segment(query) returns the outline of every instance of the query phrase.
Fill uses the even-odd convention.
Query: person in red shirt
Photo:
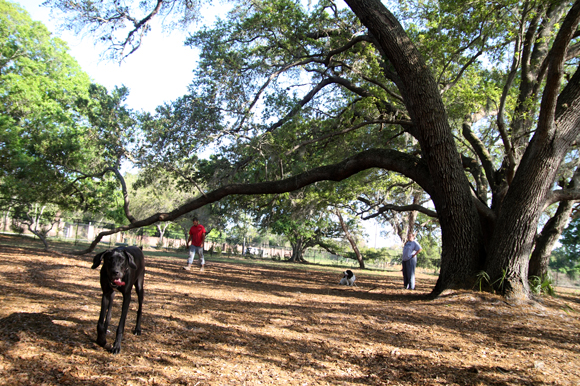
[[[204,226],[200,224],[197,218],[192,218],[193,225],[189,231],[188,239],[186,243],[186,247],[189,247],[189,252],[188,265],[182,268],[190,271],[196,253],[199,255],[200,269],[203,272],[205,263],[203,252],[204,243],[206,232]]]

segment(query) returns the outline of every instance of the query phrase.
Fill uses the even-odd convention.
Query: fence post
[[[79,228],[80,220],[77,220],[76,225],[77,223],[76,227],[75,236],[75,241],[74,245],[77,245],[78,238],[78,234]]]

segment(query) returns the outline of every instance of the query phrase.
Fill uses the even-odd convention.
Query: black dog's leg
[[[124,327],[130,303],[131,297],[131,291],[130,290],[123,292],[123,299],[121,319],[120,319],[116,334],[116,338],[113,346],[110,353],[117,354],[121,351],[121,343],[123,336],[124,331]]]
[[[111,291],[107,293],[103,293],[102,298],[101,310],[97,326],[97,344],[104,348],[106,342],[106,335],[112,312],[112,305],[115,292]]]
[[[133,331],[135,335],[141,335],[141,327],[142,309],[142,305],[144,297],[143,280],[142,278],[136,281],[135,286],[138,298],[138,308],[136,321],[136,325],[134,331]]]

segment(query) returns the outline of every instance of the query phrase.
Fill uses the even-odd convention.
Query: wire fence
[[[237,244],[233,245],[207,237],[205,247],[210,256],[216,254],[223,256],[244,256],[255,259],[288,260],[292,255],[292,248],[285,246],[258,245],[254,244],[242,245]],[[119,232],[102,237],[99,245],[105,248],[112,248],[123,245],[134,245],[149,249],[172,251],[185,250],[186,238],[148,236],[142,229],[136,231]],[[81,220],[61,220],[50,229],[46,231],[47,239],[66,241],[76,245],[83,243],[91,243],[99,233],[115,229],[115,224],[99,222],[85,222]],[[322,249],[310,248],[304,252],[304,259],[310,263],[315,264],[355,268],[360,265],[357,260],[334,254]],[[32,233],[13,219],[11,223],[4,222],[3,227],[4,232],[24,234]],[[370,262],[365,260],[365,264],[368,268],[379,269],[394,269],[394,264],[388,261]]]
[[[236,257],[243,256],[256,259],[288,260],[292,254],[292,248],[285,246],[253,245],[233,245],[208,238],[205,244],[205,248],[209,255],[232,256]],[[143,229],[134,232],[120,232],[102,237],[100,245],[107,248],[124,245],[134,245],[158,250],[173,251],[184,250],[186,242],[184,238],[157,237],[144,234]],[[91,243],[100,232],[113,230],[116,226],[112,223],[86,222],[78,220],[69,221],[63,220],[54,226],[47,233],[47,238],[71,242],[75,245],[82,243]],[[359,268],[359,263],[355,259],[333,254],[323,249],[309,248],[304,252],[304,259],[310,263],[314,264],[352,268]],[[396,271],[401,269],[397,259],[390,259],[365,261],[365,267],[370,269]],[[551,275],[553,283],[557,286],[576,287],[580,286],[580,279],[553,271]],[[15,223],[9,224],[4,220],[3,228],[4,232],[30,234],[32,233]],[[438,270],[429,270],[418,268],[426,273],[438,274]]]

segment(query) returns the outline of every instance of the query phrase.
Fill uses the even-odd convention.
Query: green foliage
[[[552,269],[565,274],[572,280],[576,280],[580,275],[580,216],[572,220],[562,234],[560,240],[561,247],[554,250],[551,256],[549,265]]]
[[[0,180],[0,202],[5,206],[19,205],[23,208],[30,208],[37,203],[43,206],[50,204],[66,210],[98,211],[109,207],[108,203],[116,201],[110,197],[118,185],[108,176],[102,183],[88,177],[101,171],[113,161],[118,161],[118,151],[106,151],[114,135],[105,135],[103,126],[91,126],[94,117],[103,115],[104,109],[94,101],[103,99],[106,93],[101,87],[99,95],[93,94],[89,78],[68,53],[68,49],[62,40],[51,37],[50,32],[40,23],[32,21],[27,13],[15,4],[0,0],[0,117],[0,169],[2,173]]]
[[[189,193],[180,191],[177,187],[174,181],[168,178],[160,179],[153,179],[146,184],[142,178],[143,172],[136,174],[126,174],[125,177],[129,192],[130,211],[136,218],[141,219],[146,218],[156,213],[167,212],[182,204],[194,196]]]
[[[555,290],[553,286],[553,279],[548,275],[544,277],[533,276],[529,279],[529,283],[530,289],[533,293],[538,295],[543,294],[551,296],[555,296]]]
[[[490,109],[490,101],[499,101],[502,91],[501,82],[504,70],[499,66],[485,66],[484,63],[503,63],[510,53],[501,42],[512,41],[517,32],[518,24],[513,22],[521,16],[521,3],[511,0],[494,3],[446,0],[435,2],[428,2],[417,0],[405,0],[393,6],[394,12],[398,14],[407,26],[408,31],[433,69],[441,86],[445,91],[444,97],[451,119],[461,122],[467,114]],[[507,103],[513,107],[516,91],[515,87],[510,94]]]
[[[18,233],[24,232],[24,227],[42,240],[45,246],[45,249],[48,249],[48,245],[46,237],[48,233],[58,221],[60,216],[59,208],[55,205],[25,204],[19,203],[21,204],[15,206],[10,210],[13,223],[12,229]]]
[[[500,290],[500,292],[502,292],[504,288],[508,274],[507,270],[503,269],[502,271],[502,275],[493,282],[491,284],[492,287]]]
[[[562,246],[562,251],[565,256],[570,260],[570,263],[574,262],[576,263],[580,262],[580,216],[573,219],[572,220],[563,232],[561,237],[560,242]]]
[[[355,199],[364,198],[368,207],[380,210],[401,236],[417,222],[432,233],[437,221],[399,217],[400,206],[428,204],[417,185],[437,194],[435,205],[451,226],[447,240],[457,241],[459,225],[473,233],[464,241],[481,244],[479,225],[466,192],[471,188],[488,219],[509,222],[529,217],[531,224],[541,215],[531,202],[547,193],[549,181],[526,199],[526,192],[511,184],[533,162],[518,164],[534,151],[525,152],[535,134],[534,146],[542,146],[553,121],[537,126],[543,87],[561,86],[546,56],[571,3],[501,1],[483,2],[405,0],[388,4],[400,17],[408,34],[378,45],[380,31],[371,36],[374,25],[365,26],[347,8],[339,9],[332,0],[305,4],[295,0],[258,0],[239,4],[222,20],[191,35],[186,44],[199,49],[200,59],[189,94],[174,103],[159,107],[154,115],[145,115],[140,119],[144,135],[137,158],[145,171],[145,184],[168,174],[182,190],[194,184],[199,192],[223,186],[284,179],[322,165],[327,165],[369,149],[390,150],[389,156],[380,157],[388,166],[417,181],[370,170],[339,185],[318,183],[313,190],[267,196],[256,200],[236,197],[218,208],[244,234],[236,209],[290,239],[294,246],[332,235],[333,227],[327,208],[350,203],[355,213],[361,213]],[[117,35],[136,8],[147,9],[149,2],[119,7],[117,2],[49,0],[53,4],[76,15],[78,23],[85,23],[114,47],[128,48]],[[493,273],[491,286],[503,288],[522,271],[510,270],[501,253],[491,253],[489,268]],[[470,266],[480,266],[482,245],[471,245],[463,251],[459,248],[445,256],[452,262],[468,257]],[[500,234],[492,240],[510,237],[510,260],[522,259],[520,240],[527,240],[536,229],[518,226],[524,236]],[[395,60],[405,57],[392,49],[409,36],[409,53],[416,46],[427,60],[427,70],[420,59],[413,63]],[[427,239],[419,264],[436,268],[438,251],[435,243]],[[128,47],[134,47],[139,32],[147,33],[148,22],[127,34]],[[570,74],[577,69],[577,59],[566,62],[562,82],[576,79]],[[379,194],[364,194],[365,183],[382,178]],[[169,17],[168,3],[179,9],[190,2],[160,2],[159,15]],[[434,161],[428,176],[414,174],[419,163]],[[467,178],[458,178],[455,149],[459,150]],[[471,273],[453,271],[464,264],[444,264],[446,268],[471,282]],[[563,124],[558,132],[566,147],[573,141]],[[199,152],[210,147],[216,153],[208,160],[200,160]],[[556,154],[552,163],[537,168],[560,170]],[[435,101],[427,112],[415,107],[428,100]],[[512,198],[521,206],[494,205]],[[432,138],[432,128],[439,127],[441,138]],[[354,9],[365,5],[361,0],[348,3]],[[556,92],[545,92],[546,106]],[[110,23],[97,16],[101,13],[111,15]],[[429,99],[422,97],[422,85],[434,86],[424,90]],[[457,194],[457,204],[447,194]],[[515,216],[500,211],[519,211]]]
[[[232,245],[248,245],[256,243],[259,238],[259,233],[250,216],[246,213],[237,213],[233,219],[234,221],[228,225],[225,240]]]
[[[25,230],[25,229],[21,224],[20,222],[15,222],[17,223],[12,222],[10,225],[10,230],[14,233],[19,234],[23,234]]]
[[[354,98],[351,92],[328,86],[329,92],[318,97],[305,107],[299,100],[304,93],[304,87],[295,85],[296,81],[310,80],[314,84],[324,79],[325,65],[313,57],[324,58],[328,50],[348,43],[350,39],[365,30],[350,11],[335,11],[333,3],[323,1],[308,12],[300,2],[280,0],[253,2],[241,5],[225,20],[220,20],[211,28],[206,28],[192,35],[186,43],[200,48],[200,60],[190,94],[168,106],[159,107],[155,115],[143,117],[146,144],[139,156],[141,166],[172,173],[176,176],[192,176],[203,185],[217,186],[227,178],[229,182],[245,182],[279,178],[302,170],[317,162],[343,158],[347,149],[365,149],[376,144],[377,134],[386,140],[392,130],[377,131],[378,127],[362,125],[360,129],[342,137],[333,135],[339,120],[358,125],[364,115],[377,115],[377,99],[369,98],[346,110],[343,105]],[[337,54],[336,61],[343,61],[343,73],[337,74],[356,85],[363,75],[346,70],[352,65],[374,76],[381,77],[375,51],[366,42],[362,42],[349,53]],[[208,161],[199,160],[196,154],[211,145],[216,154]],[[322,112],[326,115],[337,114],[337,121],[323,119]],[[381,88],[369,83],[375,93],[386,95]],[[327,38],[310,36],[332,31]],[[327,136],[326,140],[318,143],[317,138]]]
[[[396,263],[400,262],[400,255],[397,251],[387,248],[378,248],[380,249],[372,248],[362,248],[361,253],[364,257],[366,262],[371,264],[384,263]]]
[[[476,280],[474,286],[474,288],[478,288],[479,292],[480,292],[486,287],[490,285],[490,278],[487,272],[483,271],[481,271],[476,274]]]
[[[334,214],[332,209],[328,207],[328,202],[325,198],[325,190],[318,190],[315,186],[298,191],[277,196],[269,201],[268,205],[257,213],[261,228],[277,235],[283,235],[292,246],[294,255],[302,256],[305,250],[319,244],[330,250],[335,249],[337,253],[343,249],[335,244],[343,232],[338,220]],[[348,226],[354,229],[354,222],[347,220]]]
[[[155,10],[150,16],[156,15],[163,20],[167,20],[166,28],[186,27],[198,20],[201,10],[201,6],[207,4],[200,1],[162,1],[153,3],[143,2],[127,2],[122,4],[115,0],[102,0],[98,1],[88,0],[73,1],[67,0],[44,0],[43,5],[47,5],[59,10],[64,14],[63,26],[67,29],[81,33],[88,32],[96,36],[98,41],[110,43],[104,58],[116,61],[121,61],[140,47],[142,40],[151,27],[151,21],[138,23],[135,20],[141,20],[148,5],[154,4]],[[145,29],[145,31],[133,30],[137,25]],[[174,18],[170,17],[173,13],[178,15]],[[76,12],[81,12],[77,17]],[[133,9],[132,4],[137,10]]]
[[[89,87],[89,92],[90,100],[83,104],[84,100],[79,103],[82,107],[84,112],[87,116],[93,130],[97,135],[92,139],[97,143],[93,144],[100,150],[100,155],[106,163],[120,168],[120,163],[125,157],[127,152],[127,148],[134,146],[136,134],[137,121],[134,113],[124,104],[129,94],[129,90],[125,87],[116,87],[109,93],[105,87],[92,83]]]
[[[417,266],[424,268],[431,269],[436,269],[440,267],[441,255],[441,247],[440,240],[432,233],[421,233],[418,238],[418,241],[422,248],[422,252],[417,256]]]

